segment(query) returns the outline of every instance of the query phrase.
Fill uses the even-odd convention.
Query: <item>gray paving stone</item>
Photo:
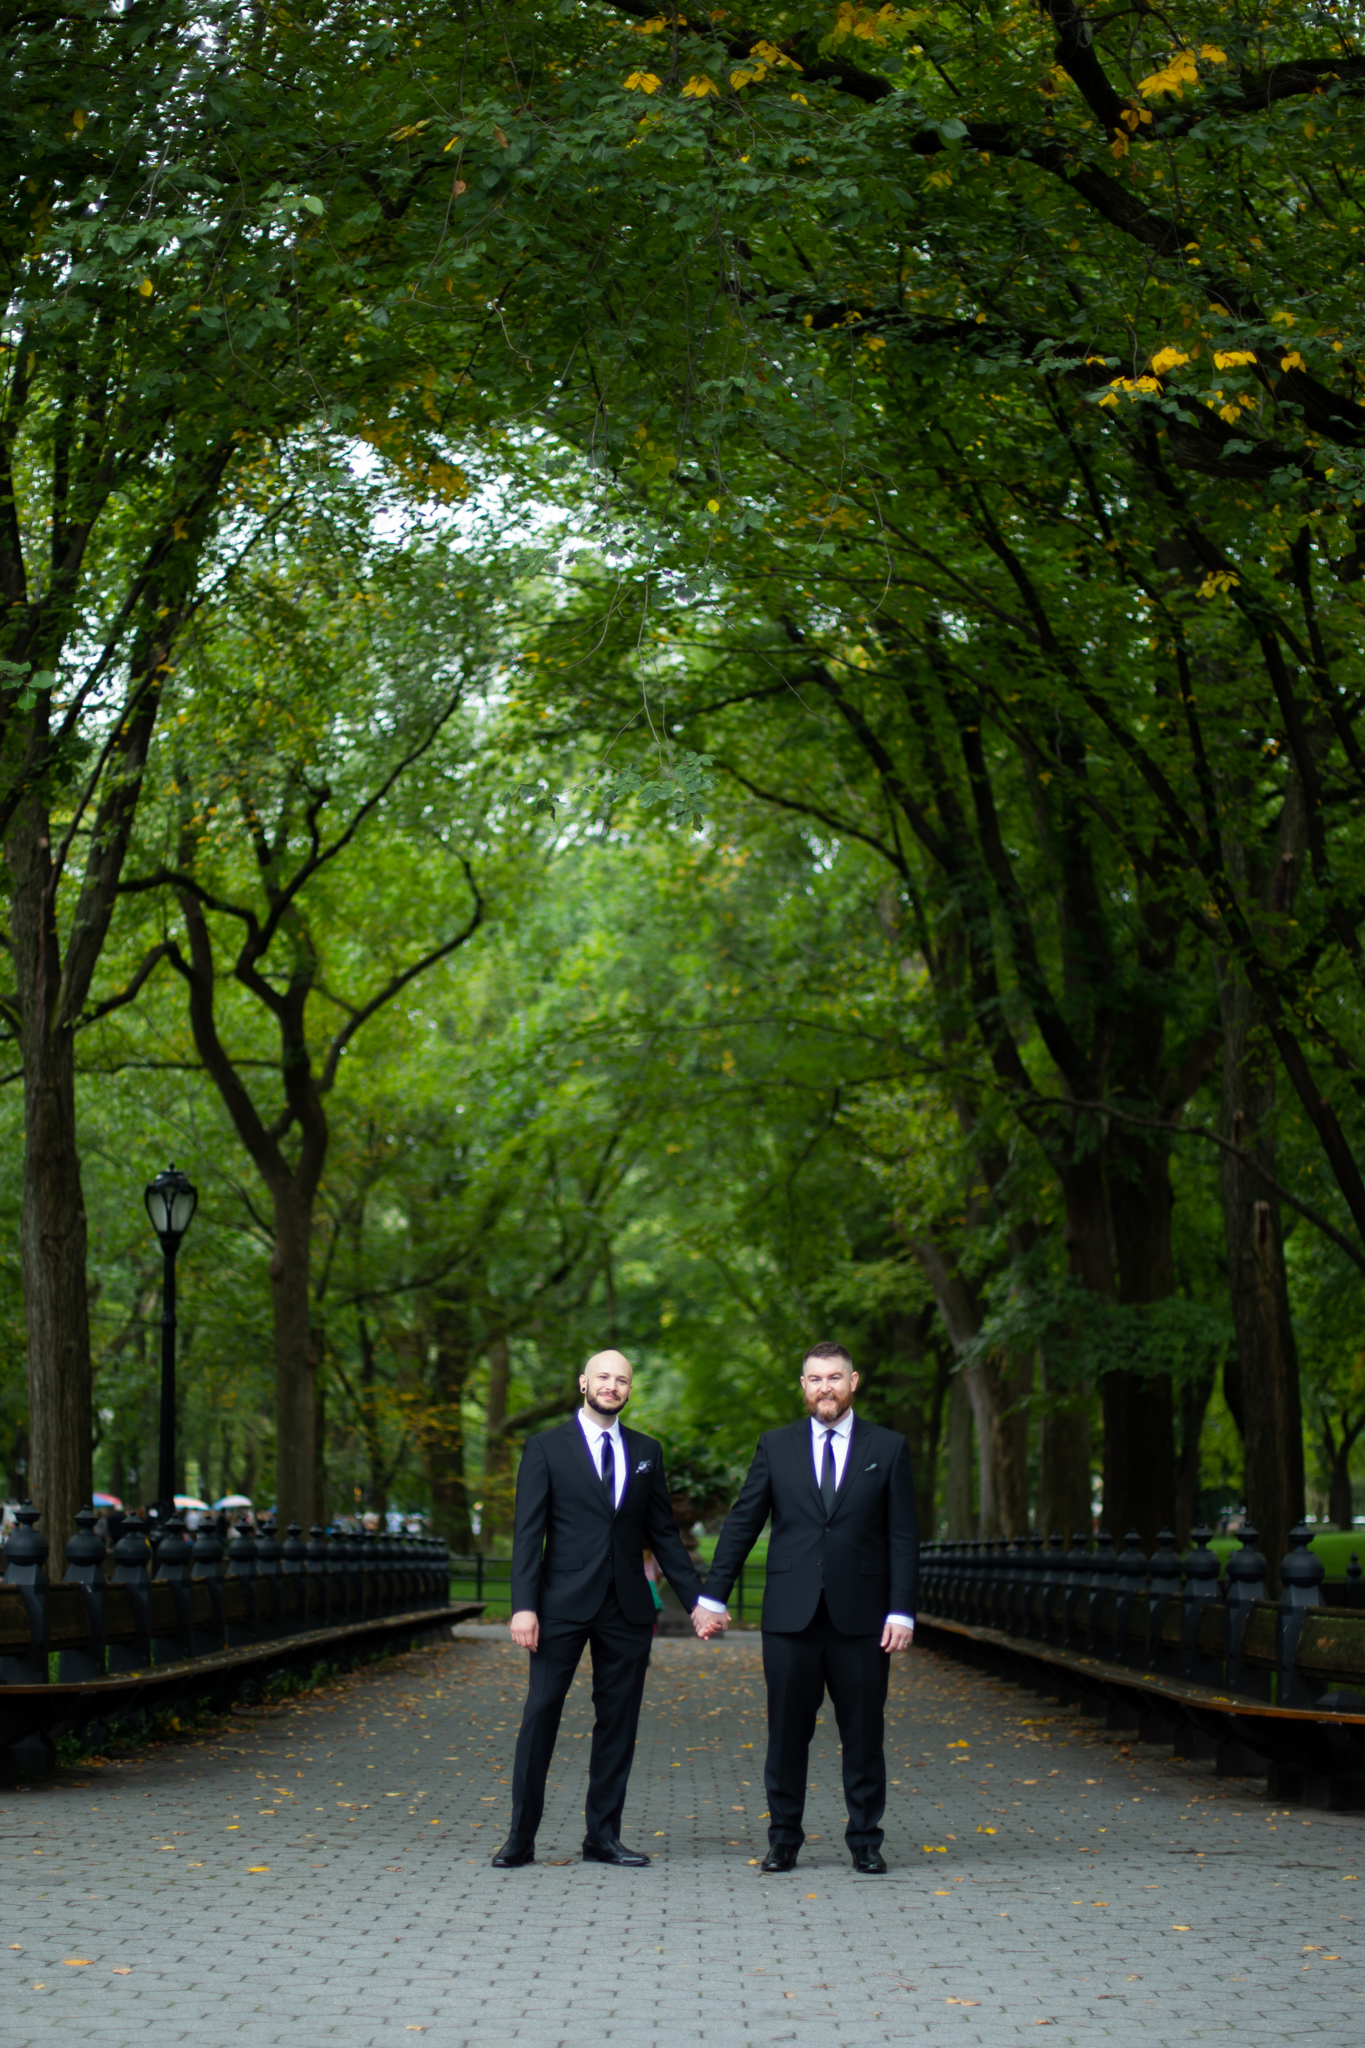
[[[145,2048],[146,2037],[204,2048],[404,2048],[521,2048],[762,2048],[793,2041],[866,2048],[910,2040],[941,2048],[1017,2048],[1025,2042],[1182,2048],[1193,2042],[1312,2040],[1323,2048],[1358,2048],[1364,2034],[1365,1819],[1272,1807],[1251,1787],[1172,1762],[927,1652],[893,1666],[886,1879],[856,1879],[843,1846],[836,1731],[827,1707],[812,1755],[808,1844],[791,1878],[758,1876],[765,1838],[763,1686],[757,1638],[737,1635],[710,1647],[665,1638],[655,1648],[624,1833],[657,1859],[647,1872],[611,1871],[579,1860],[590,1703],[582,1677],[570,1697],[535,1868],[496,1874],[487,1860],[504,1836],[525,1663],[500,1630],[473,1630],[451,1644],[225,1729],[214,1741],[176,1744],[0,1798],[6,1877],[0,1961],[6,2048]]]

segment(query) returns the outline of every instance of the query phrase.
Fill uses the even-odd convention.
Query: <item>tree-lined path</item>
[[[1365,1882],[1365,1818],[1274,1808],[1249,1785],[1215,1781],[1205,1766],[1172,1763],[926,1651],[897,1662],[892,1683],[887,1879],[854,1879],[843,1844],[836,1744],[828,1707],[813,1752],[808,1844],[794,1878],[761,1880],[763,1712],[759,1638],[738,1635],[713,1648],[667,1639],[656,1645],[627,1815],[627,1840],[658,1852],[653,1870],[629,1874],[578,1860],[589,1699],[582,1675],[570,1699],[536,1868],[500,1877],[487,1861],[504,1834],[524,1661],[492,1627],[220,1730],[215,1739],[162,1748],[0,1797],[6,1885],[3,2003],[9,2045],[179,2043],[397,2048],[420,2033],[441,2048],[667,2043],[1017,2043],[1046,2037],[1059,2043],[1313,2040],[1354,2048],[1365,2026],[1359,1931]]]

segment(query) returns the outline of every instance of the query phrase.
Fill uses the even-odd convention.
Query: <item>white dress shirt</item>
[[[833,1426],[833,1450],[835,1466],[836,1488],[841,1485],[851,1439],[854,1417],[850,1407]],[[811,1422],[813,1459],[817,1488],[821,1485],[827,1433],[831,1428],[812,1415]]]
[[[827,1425],[811,1416],[813,1468],[817,1490],[821,1482],[827,1435],[832,1427],[832,1446],[835,1465],[836,1488],[841,1486],[851,1441],[854,1419],[853,1411],[849,1407],[834,1425]],[[914,1623],[911,1617],[898,1613],[889,1613],[885,1622],[913,1630]],[[726,1612],[725,1604],[703,1595],[699,1604],[709,1611]]]
[[[611,1444],[614,1475],[614,1503],[618,1508],[624,1490],[626,1471],[626,1456],[617,1417],[613,1419],[609,1427],[604,1428],[584,1409],[579,1410],[578,1419],[595,1468],[600,1475],[602,1460],[602,1448],[604,1438]]]

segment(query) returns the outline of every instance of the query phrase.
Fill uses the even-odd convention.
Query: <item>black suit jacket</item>
[[[907,1442],[902,1435],[855,1417],[841,1484],[828,1518],[816,1480],[809,1418],[763,1435],[740,1494],[723,1527],[705,1589],[708,1598],[726,1600],[740,1568],[768,1519],[772,1518],[762,1622],[765,1631],[795,1634],[812,1620],[822,1591],[834,1626],[846,1635],[880,1632],[888,1612],[914,1617],[917,1594],[918,1540],[915,1498]]]
[[[577,1623],[591,1621],[613,1582],[623,1615],[630,1621],[652,1624],[656,1613],[643,1565],[643,1547],[650,1546],[684,1607],[693,1608],[702,1586],[673,1519],[659,1442],[621,1425],[627,1468],[626,1486],[613,1514],[577,1415],[564,1425],[527,1440],[517,1479],[511,1589],[512,1609]]]

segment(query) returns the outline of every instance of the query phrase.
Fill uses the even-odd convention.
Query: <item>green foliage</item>
[[[78,1025],[103,1477],[150,1470],[156,1280],[130,1162],[191,1155],[206,1198],[183,1261],[185,1451],[214,1483],[270,1490],[274,1453],[266,1304],[274,1225],[221,1097],[209,1092],[172,977],[188,898],[201,891],[230,1060],[294,1166],[293,1061],[332,1062],[310,1273],[334,1499],[428,1498],[454,1464],[492,1501],[508,1480],[499,1445],[563,1412],[582,1351],[610,1332],[640,1360],[638,1410],[702,1451],[718,1399],[745,1430],[793,1413],[792,1362],[816,1331],[849,1334],[879,1413],[925,1419],[944,1390],[921,1249],[941,1250],[982,1309],[970,1362],[1041,1349],[1072,1388],[1113,1370],[1192,1387],[1216,1376],[1229,1347],[1216,1166],[1220,1001],[1247,986],[1281,1072],[1279,1178],[1306,1211],[1289,1255],[1308,1389],[1335,1429],[1360,1405],[1353,1325],[1365,1222],[1360,1081],[1362,432],[1359,421],[1360,56],[1340,14],[1200,5],[1095,19],[1025,6],[878,8],[826,0],[740,20],[592,4],[547,9],[41,12],[8,30],[0,135],[9,163],[0,764],[11,809],[37,797],[82,902],[53,884],[69,1026]],[[347,1033],[351,1020],[468,910],[466,858],[488,912],[477,942]],[[15,1273],[0,1273],[0,1431],[19,1444],[21,1334]],[[1129,1227],[1155,1187],[1180,1196],[1164,1265]],[[308,981],[307,1043],[280,1051],[269,1000]],[[254,988],[236,974],[242,933],[275,917]],[[23,986],[4,1014],[17,1043],[37,996]],[[308,869],[278,917],[271,891]]]

